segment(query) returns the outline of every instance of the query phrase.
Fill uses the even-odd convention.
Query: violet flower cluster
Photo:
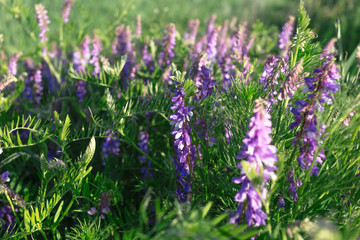
[[[193,20],[192,18],[190,21],[189,19],[188,26],[189,32],[184,34],[184,40],[190,44],[195,44],[197,35],[200,22],[198,19]]]
[[[142,166],[141,171],[142,175],[142,179],[145,180],[150,178],[151,180],[153,177],[153,175],[151,169],[151,161],[146,159],[146,157],[142,155],[138,157]],[[140,130],[139,133],[139,138],[138,147],[146,154],[150,153],[149,152],[149,135],[146,131],[142,130]]]
[[[112,45],[112,50],[113,54],[117,55],[120,57],[126,55],[127,55],[127,58],[123,69],[121,73],[122,78],[126,80],[128,80],[134,78],[136,70],[136,55],[135,50],[134,52],[132,48],[131,35],[131,29],[128,27],[126,27],[122,24],[116,28],[116,37]]]
[[[109,129],[105,132],[104,136],[106,136],[105,140],[104,141],[102,144],[102,160],[104,167],[106,163],[106,158],[107,160],[109,156],[118,156],[120,151],[120,142],[117,137],[117,134],[113,133],[114,132]]]
[[[270,135],[272,132],[271,128],[272,124],[270,120],[270,116],[265,110],[268,103],[261,99],[257,99],[255,102],[254,116],[250,119],[249,129],[243,142],[243,149],[237,157],[237,159],[243,159],[248,162],[249,169],[244,170],[240,161],[237,166],[241,171],[242,176],[233,178],[232,183],[241,184],[241,187],[235,196],[235,201],[239,203],[238,208],[234,215],[230,219],[230,223],[240,223],[242,214],[245,213],[246,219],[249,226],[253,224],[255,226],[266,225],[265,221],[267,218],[267,214],[262,209],[263,201],[267,201],[267,192],[266,185],[268,181],[277,179],[274,171],[278,168],[274,165],[277,162],[276,147],[271,144],[272,139]],[[261,179],[261,183],[254,185],[246,174],[254,170]]]
[[[163,68],[170,66],[171,62],[171,60],[175,57],[175,53],[173,51],[175,47],[176,43],[176,29],[175,24],[170,23],[172,24],[168,24],[166,29],[165,30],[165,34],[163,38],[162,46],[163,48],[159,55],[159,66]]]
[[[50,20],[49,20],[47,15],[47,11],[43,5],[41,4],[36,4],[35,7],[35,9],[37,17],[38,24],[41,30],[40,34],[39,35],[41,39],[40,42],[42,43],[48,40],[48,36],[46,34],[47,30],[48,32],[49,30],[48,24],[50,24]]]
[[[109,212],[110,212],[110,200],[113,199],[113,198],[109,192],[106,192],[101,194],[100,199],[98,204],[98,208],[92,207],[91,208],[87,213],[90,215],[92,215],[99,214],[101,219],[105,219],[105,214]]]
[[[0,220],[2,231],[5,232],[11,233],[14,227],[16,222],[16,217],[15,219],[14,213],[10,205],[6,205],[0,208]],[[15,212],[19,211],[16,208],[15,207]]]
[[[69,21],[69,17],[72,5],[74,4],[74,0],[64,0],[63,7],[63,19],[64,23],[68,23]]]
[[[85,74],[86,72],[86,66],[89,62],[91,57],[90,46],[89,48],[90,42],[89,36],[85,36],[84,40],[83,41],[80,46],[79,50],[78,50],[73,53],[73,65],[75,69],[78,73]],[[84,101],[84,98],[86,94],[86,82],[85,82],[81,80],[76,83],[76,95],[80,103]]]
[[[23,92],[23,94],[24,98],[28,100],[32,103],[35,102],[38,104],[40,103],[41,98],[43,94],[42,77],[41,71],[40,69],[36,69],[35,72],[26,79],[25,84],[26,86]]]
[[[338,68],[335,65],[331,56],[328,56],[326,60],[322,64],[320,69],[316,69],[313,71],[314,77],[305,78],[305,82],[306,86],[303,91],[308,93],[308,101],[300,100],[296,102],[297,108],[291,108],[291,112],[294,114],[295,122],[291,124],[290,129],[292,129],[298,126],[302,123],[300,131],[294,141],[300,148],[300,155],[297,159],[300,165],[301,169],[305,170],[309,169],[312,164],[313,160],[321,165],[323,160],[325,157],[323,148],[319,153],[314,160],[316,151],[318,150],[318,145],[322,140],[322,135],[325,130],[325,126],[317,124],[319,120],[316,116],[316,112],[324,112],[324,103],[328,105],[332,105],[332,98],[331,94],[335,93],[339,89],[339,85],[336,82],[340,77]],[[318,166],[314,164],[311,170],[311,174],[317,176],[319,171]]]
[[[176,167],[177,172],[177,178],[179,185],[177,188],[177,196],[180,202],[184,202],[188,200],[188,196],[191,192],[190,180],[193,167],[196,156],[196,149],[191,140],[190,134],[192,130],[189,124],[190,120],[193,115],[193,107],[185,106],[185,92],[183,88],[179,82],[174,82],[177,86],[174,91],[175,91],[172,101],[174,105],[170,108],[175,111],[177,111],[168,118],[172,121],[170,123],[172,126],[173,131],[171,133],[175,138],[174,144],[175,152],[174,162]]]
[[[199,100],[203,100],[210,96],[214,94],[215,87],[216,83],[212,75],[211,67],[209,64],[209,59],[206,54],[201,54],[198,59],[196,59],[191,67],[190,76],[194,81],[197,88],[196,93],[196,99]]]
[[[8,74],[12,74],[14,76],[18,75],[17,74],[17,63],[19,56],[19,54],[13,54],[15,55],[11,56],[9,63],[8,70]]]
[[[92,44],[91,58],[89,61],[89,63],[93,65],[95,70],[95,75],[99,77],[100,72],[100,68],[99,59],[100,53],[102,49],[102,46],[100,37],[96,35],[93,35]]]
[[[144,46],[142,52],[142,59],[145,65],[145,70],[148,71],[149,74],[151,74],[154,72],[155,68],[155,64],[153,58],[149,52],[149,38],[146,38],[145,41]],[[145,84],[147,84],[149,80],[149,78],[145,78],[144,80]]]
[[[293,16],[289,16],[286,22],[282,28],[282,30],[279,36],[278,47],[283,51],[282,55],[286,60],[288,57],[288,51],[290,40],[290,38],[292,34],[294,29],[295,19]]]
[[[136,22],[136,37],[139,38],[141,37],[142,28],[141,19],[141,15],[137,15]]]
[[[291,168],[288,174],[288,178],[289,184],[288,189],[293,198],[294,201],[296,202],[298,199],[297,189],[302,185],[302,183],[300,179],[295,177],[294,174],[294,170],[292,169]]]

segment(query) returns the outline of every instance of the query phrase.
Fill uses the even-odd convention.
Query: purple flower
[[[357,49],[356,57],[358,62],[358,67],[360,67],[360,46],[358,46]]]
[[[279,36],[278,47],[282,50],[286,50],[284,49],[288,48],[288,44],[290,40],[290,38],[293,32],[294,27],[295,19],[293,16],[289,16],[286,22],[282,28],[282,30]]]
[[[141,21],[141,15],[137,15],[136,22],[136,37],[139,38],[141,37],[142,28]]]
[[[292,196],[294,201],[296,202],[298,199],[297,191],[296,191],[302,184],[301,180],[296,178],[294,175],[294,170],[292,169],[291,168],[288,174],[288,178],[289,184],[288,189]]]
[[[266,202],[267,196],[266,183],[271,179],[276,179],[276,176],[274,172],[277,168],[274,164],[277,162],[276,147],[270,144],[272,140],[270,136],[272,132],[271,128],[272,124],[270,120],[270,115],[266,112],[265,107],[268,103],[261,99],[257,99],[255,102],[254,116],[250,119],[249,129],[243,143],[242,149],[236,159],[245,159],[249,164],[249,168],[254,169],[262,180],[261,182],[255,186],[253,184],[249,179],[240,162],[237,165],[243,174],[239,177],[232,178],[232,182],[238,184],[242,184],[240,189],[235,196],[235,201],[239,202],[238,210],[230,219],[230,223],[240,223],[242,213],[245,209],[245,215],[249,226],[252,224],[257,226],[266,224],[267,215],[262,210],[262,199]],[[261,198],[256,190],[256,189],[260,190]]]
[[[231,80],[233,75],[233,65],[230,57],[228,56],[223,56],[218,62],[218,64],[222,73],[223,77],[223,86],[224,90],[228,90],[231,84]]]
[[[100,218],[103,219],[105,219],[105,214],[109,212],[110,212],[110,201],[113,197],[112,198],[109,192],[106,192],[101,194],[100,199],[98,204],[98,208],[92,207],[91,208],[87,213],[90,215],[100,214]]]
[[[249,226],[253,224],[255,226],[266,225],[267,214],[262,210],[262,203],[261,198],[245,174],[240,177],[234,178],[233,177],[232,182],[237,184],[241,184],[241,187],[239,191],[235,196],[235,201],[239,202],[238,209],[230,219],[230,224],[240,224],[242,214],[244,212]],[[265,187],[262,196],[264,199],[266,196],[266,189]]]
[[[86,93],[86,82],[81,80],[76,83],[76,95],[78,99],[79,103],[82,103],[84,100]]]
[[[41,30],[41,32],[39,35],[41,38],[40,42],[42,43],[48,40],[46,33],[49,29],[48,24],[50,24],[50,20],[48,18],[47,14],[47,10],[45,10],[45,7],[41,4],[36,4],[35,7],[35,12],[36,10],[38,24]]]
[[[194,19],[190,19],[188,23],[188,27],[189,31],[188,33],[185,33],[184,38],[185,41],[192,45],[195,44],[196,40],[196,38],[199,26],[200,23],[198,19],[192,20]]]
[[[165,35],[164,35],[162,44],[163,48],[159,55],[160,59],[159,60],[159,65],[163,68],[171,65],[171,60],[175,57],[175,53],[173,51],[175,47],[176,43],[176,29],[174,24],[170,23],[165,30]]]
[[[91,54],[89,46],[90,44],[90,40],[88,36],[85,36],[85,37],[79,48],[79,50],[74,52],[73,55],[73,62],[75,70],[79,73],[85,74],[86,72],[86,66],[89,62],[90,60]]]
[[[63,19],[64,23],[68,23],[69,21],[69,16],[71,8],[74,3],[74,0],[64,0],[63,7],[64,5],[63,10]]]
[[[146,38],[143,50],[142,51],[142,59],[144,63],[146,68],[145,70],[148,71],[149,74],[152,74],[155,68],[154,60],[149,52],[148,48],[149,38]],[[146,83],[150,80],[147,78],[144,79],[145,84],[148,84]]]
[[[191,48],[190,57],[193,61],[194,60],[199,57],[199,56],[203,50],[204,46],[206,46],[206,42],[207,40],[205,35],[203,36],[197,41],[192,49]]]
[[[280,210],[282,207],[285,211],[285,202],[283,197],[280,197],[278,201],[278,209]]]
[[[207,44],[205,52],[206,52],[211,63],[213,63],[216,59],[217,50],[216,46],[217,44],[217,40],[219,29],[220,28],[215,28],[208,37],[207,40]]]
[[[291,99],[292,99],[295,92],[300,86],[299,79],[300,81],[300,74],[302,73],[303,69],[303,59],[300,60],[300,61],[295,64],[295,65],[290,71],[286,78],[284,84],[283,82],[283,86],[280,87],[278,96],[278,100]]]
[[[271,76],[275,79],[279,78],[278,77],[279,72],[275,72],[278,75],[274,76],[273,76],[277,65],[278,65],[279,59],[274,56],[272,56],[268,58],[267,61],[264,66],[262,74],[260,80],[259,78],[260,83],[264,84],[264,88],[267,88],[268,83]]]
[[[34,77],[34,79],[35,99],[37,103],[40,103],[41,98],[43,94],[42,77],[41,70],[39,69],[38,68],[35,72],[33,79]]]
[[[208,23],[206,34],[208,40],[210,37],[210,36],[212,33],[214,29],[215,23],[217,16],[214,14],[213,14],[210,19]]]
[[[334,54],[336,50],[335,45],[335,44],[337,40],[336,38],[331,38],[333,39],[330,39],[328,43],[324,46],[323,51],[323,52],[324,53],[320,54],[321,58],[325,58],[326,56]]]
[[[99,59],[100,53],[102,49],[101,40],[99,36],[95,35],[93,35],[92,46],[91,56],[92,56],[90,60],[89,61],[90,64],[94,64],[93,65],[95,69],[95,74],[99,77],[100,72],[100,68]]]
[[[134,78],[136,70],[136,52],[132,50],[131,33],[131,29],[128,27],[126,27],[122,24],[116,28],[116,38],[113,43],[112,48],[113,54],[117,55],[121,57],[127,54],[127,58],[123,69],[121,73],[122,78],[126,80]]]
[[[14,213],[10,205],[4,205],[0,210],[0,217],[2,224],[2,231],[6,231],[9,233],[11,233],[14,227],[16,222],[16,217],[15,219]],[[16,208],[15,207],[15,212],[19,211]]]
[[[174,157],[174,161],[178,174],[177,176],[179,184],[177,192],[177,196],[180,202],[183,202],[187,200],[187,195],[191,192],[190,181],[191,173],[194,166],[194,162],[196,155],[196,147],[192,144],[190,134],[192,130],[189,124],[190,120],[193,115],[192,111],[193,107],[185,106],[185,92],[183,88],[179,82],[175,82],[176,86],[174,96],[171,101],[175,104],[170,108],[175,111],[177,111],[168,118],[171,120],[170,124],[173,130],[171,133],[175,138],[174,145],[176,157]]]
[[[6,184],[5,183],[10,181],[9,175],[9,171],[6,171],[0,175],[0,179],[2,183],[2,184]]]
[[[232,34],[231,39],[231,48],[233,61],[234,60],[241,62],[242,59],[244,55],[244,51],[243,50],[245,45],[245,41],[247,36],[246,30],[247,32],[247,22],[245,22]]]
[[[147,161],[146,157],[142,155],[138,157],[142,166],[141,173],[143,174],[143,178],[144,180],[150,178],[152,178],[152,172],[150,168],[151,168],[151,161],[149,160]],[[145,131],[143,131],[139,130],[139,138],[138,147],[146,154],[148,154],[149,150],[149,134]]]
[[[201,68],[200,77],[200,81],[201,85],[197,86],[198,88],[198,94],[199,98],[204,99],[205,99],[209,96],[213,95],[214,91],[215,85],[216,84],[211,73],[211,69],[210,68],[203,65]]]
[[[23,92],[23,94],[24,98],[29,100],[32,104],[34,101],[39,104],[43,93],[42,78],[41,71],[42,70],[38,69],[36,71],[25,80],[25,86],[26,86]]]
[[[228,39],[227,35],[228,31],[229,23],[228,21],[225,21],[223,26],[222,26],[220,31],[219,34],[217,48],[217,53],[218,51],[217,57],[218,63],[224,58],[228,50]]]
[[[106,136],[106,137],[102,145],[102,157],[103,165],[105,165],[105,160],[110,156],[114,156],[114,155],[118,156],[119,155],[120,147],[120,142],[118,139],[116,134],[114,134],[110,129],[105,132],[104,136]]]
[[[17,72],[17,61],[19,57],[19,54],[13,54],[15,55],[11,56],[9,63],[8,74],[13,74],[11,75],[16,76]]]
[[[308,101],[300,101],[296,102],[297,108],[291,108],[291,112],[294,114],[295,122],[291,124],[290,129],[292,129],[298,126],[302,123],[300,132],[299,132],[294,140],[294,144],[299,145],[300,150],[300,154],[297,160],[299,162],[301,169],[306,170],[310,168],[313,161],[322,164],[323,159],[325,159],[324,150],[321,149],[315,160],[315,153],[318,149],[318,143],[323,140],[322,135],[325,131],[325,125],[321,125],[319,126],[316,112],[324,112],[324,103],[328,104],[332,104],[332,98],[331,94],[335,93],[338,90],[339,86],[336,82],[340,77],[340,76],[331,56],[328,56],[322,64],[320,69],[316,69],[313,71],[314,77],[305,78],[306,87],[304,88],[304,92],[308,93]],[[317,176],[319,170],[318,166],[314,165],[311,170],[311,174]]]
[[[198,58],[194,60],[193,64],[191,67],[189,76],[193,79],[197,88],[196,96],[197,100],[203,99],[201,100],[203,100],[207,98],[209,96],[213,95],[216,83],[213,78],[211,71],[211,68],[206,54],[201,54]]]

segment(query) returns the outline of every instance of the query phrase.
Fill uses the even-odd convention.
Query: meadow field
[[[360,240],[360,17],[360,2],[356,0],[309,1],[287,0],[189,0],[179,1],[157,0],[100,0],[0,0],[0,239],[274,239]]]

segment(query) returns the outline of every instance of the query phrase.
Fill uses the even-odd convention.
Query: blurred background
[[[225,19],[230,20],[235,16],[240,22],[247,21],[250,28],[256,23],[268,29],[279,32],[288,15],[296,15],[299,4],[299,0],[186,0],[106,0],[102,1],[96,0],[75,0],[75,4],[71,10],[69,23],[64,31],[71,39],[82,38],[84,34],[91,34],[95,28],[102,34],[111,33],[116,25],[123,23],[134,27],[137,13],[142,16],[143,32],[155,35],[161,32],[167,23],[171,22],[175,23],[178,31],[182,34],[187,30],[187,20],[196,18],[200,19],[200,30],[204,30],[207,21],[213,13],[217,15],[217,23],[221,24]],[[51,21],[50,28],[50,41],[56,41],[59,36],[59,25],[60,27],[63,0],[0,0],[0,34],[4,34],[3,47],[9,55],[17,51],[28,52],[30,47],[37,45],[29,39],[29,34],[38,35],[39,31],[36,21],[34,5],[38,3],[45,5]],[[339,19],[341,26],[342,41],[344,46],[344,50],[351,53],[360,42],[360,19],[357,15],[360,11],[360,0],[303,0],[311,20],[311,26],[319,36],[319,41],[324,45],[327,41],[336,36],[335,22]]]

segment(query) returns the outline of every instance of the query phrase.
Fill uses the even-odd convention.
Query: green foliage
[[[316,150],[317,155],[323,148],[326,157],[316,178],[300,168],[297,159],[300,149],[293,142],[299,129],[288,130],[294,119],[291,110],[298,101],[306,98],[301,85],[292,99],[280,100],[271,99],[273,92],[279,92],[289,78],[291,69],[298,63],[302,62],[299,85],[323,63],[321,46],[326,40],[316,34],[317,30],[310,18],[319,10],[306,8],[311,3],[300,1],[295,34],[291,41],[288,61],[280,61],[274,70],[279,76],[265,88],[259,81],[268,55],[277,55],[278,27],[258,20],[253,24],[249,21],[249,39],[255,38],[247,60],[232,62],[230,87],[224,89],[222,67],[219,62],[211,64],[212,76],[216,83],[215,94],[199,101],[195,98],[197,83],[186,74],[191,68],[193,46],[182,38],[188,16],[185,10],[190,10],[203,21],[211,12],[197,9],[216,7],[219,14],[216,26],[229,13],[237,12],[235,6],[245,6],[245,1],[225,1],[220,8],[217,1],[166,2],[162,0],[133,2],[106,1],[97,10],[92,0],[85,3],[75,1],[69,23],[64,24],[59,13],[62,1],[44,1],[51,20],[48,43],[38,43],[38,32],[32,0],[20,1],[0,0],[0,30],[14,21],[0,37],[1,73],[8,74],[7,56],[26,46],[19,60],[19,71],[29,72],[2,78],[0,96],[0,173],[10,171],[10,182],[0,181],[1,207],[8,206],[14,214],[13,232],[2,228],[0,237],[19,239],[248,239],[255,236],[260,239],[357,239],[360,233],[360,193],[358,186],[360,159],[360,119],[359,68],[356,61],[356,49],[347,56],[342,22],[337,23],[339,54],[340,88],[333,96],[333,104],[315,115],[326,128]],[[238,207],[234,197],[240,186],[232,183],[231,179],[240,175],[239,166],[254,186],[261,182],[262,169],[253,170],[247,161],[236,159],[249,128],[255,100],[259,98],[274,100],[268,111],[271,115],[273,144],[278,149],[277,179],[265,185],[269,194],[266,202],[263,198],[263,209],[268,216],[265,227],[248,226],[244,212],[239,225],[228,224],[228,220]],[[174,162],[175,152],[169,117],[172,113],[173,81],[179,82],[185,91],[185,105],[194,107],[194,114],[189,122],[191,142],[197,147],[197,155],[191,179],[191,204],[176,201],[178,178]],[[130,58],[126,55],[120,57],[110,53],[116,25],[134,20],[133,4],[143,7],[143,34],[138,38],[132,33],[133,49],[136,53],[136,72],[134,78],[125,80],[123,76]],[[85,35],[98,34],[103,44],[100,75],[93,74],[95,68],[88,63],[85,73],[76,71],[71,62],[72,52]],[[162,42],[163,30],[170,19],[178,22],[172,69],[158,66],[159,53],[163,50]],[[25,86],[34,90],[33,69],[42,69],[44,86],[40,102],[31,102],[25,99]],[[301,179],[302,185],[298,189],[299,201],[294,201],[289,191],[288,172],[294,168],[295,177]],[[263,12],[267,16],[276,15],[279,7],[272,0],[262,1],[253,18]],[[79,80],[86,83],[86,98],[81,104],[77,100],[76,84]],[[145,63],[142,52],[146,41],[152,63]],[[61,54],[53,58],[42,54],[44,48],[53,53],[57,48]],[[144,131],[150,138],[146,149],[141,142]],[[146,166],[150,166],[152,177],[143,177]],[[285,209],[277,207],[279,198],[284,198]],[[234,31],[238,23],[231,21],[229,30]],[[277,23],[283,23],[285,16],[277,15]],[[113,15],[103,14],[107,8],[114,10]],[[205,25],[201,23],[199,32],[205,32]],[[163,4],[160,10],[154,2]],[[90,10],[92,14],[80,19]],[[275,9],[267,9],[269,2]],[[171,69],[170,79],[165,73]],[[242,16],[240,22],[249,16]]]

